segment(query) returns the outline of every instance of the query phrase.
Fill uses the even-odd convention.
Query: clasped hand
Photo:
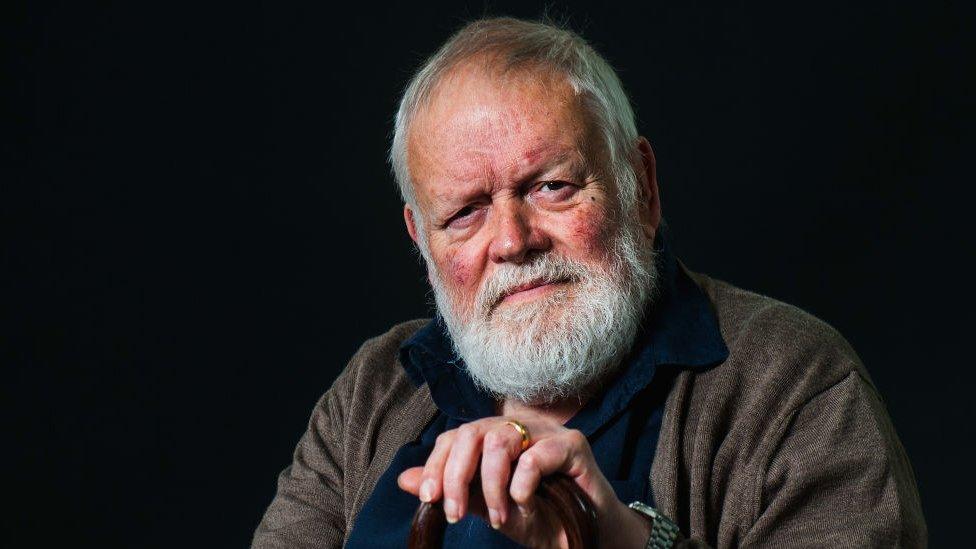
[[[597,465],[586,437],[580,431],[569,429],[552,419],[536,416],[518,418],[531,435],[531,445],[523,451],[523,436],[503,417],[490,417],[468,423],[439,435],[425,466],[409,468],[399,476],[398,483],[401,488],[427,502],[435,502],[443,498],[443,508],[448,521],[454,523],[470,512],[488,520],[492,526],[517,542],[530,547],[566,547],[566,537],[559,525],[550,523],[536,514],[535,492],[542,478],[558,472],[570,477],[591,499],[597,511],[597,526],[600,532],[614,532],[612,537],[603,536],[603,546],[642,547],[650,531],[650,525],[620,501]],[[473,480],[480,475],[480,486]]]

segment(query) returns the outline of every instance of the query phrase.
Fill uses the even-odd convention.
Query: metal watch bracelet
[[[629,508],[650,518],[652,522],[651,534],[646,545],[646,549],[671,549],[678,538],[680,531],[676,524],[663,514],[658,511],[654,508],[640,501],[634,501],[628,505]]]

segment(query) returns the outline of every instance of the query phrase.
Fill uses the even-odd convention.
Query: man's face
[[[465,316],[472,314],[478,292],[500,267],[525,262],[537,254],[553,253],[594,266],[606,263],[616,198],[615,192],[601,168],[604,163],[598,143],[570,86],[562,79],[514,75],[504,80],[493,79],[476,67],[461,68],[442,82],[428,109],[418,115],[411,128],[409,144],[409,166],[432,260]],[[500,308],[517,306],[560,290],[574,292],[565,282],[519,289],[493,306]]]
[[[565,79],[523,74],[493,79],[478,67],[457,68],[435,91],[429,108],[416,115],[408,141],[409,164],[419,211],[406,206],[405,215],[411,235],[420,240],[437,303],[457,348],[474,380],[496,395],[535,402],[580,394],[616,365],[632,344],[646,300],[653,290],[652,232],[642,231],[636,203],[621,207],[602,142]]]

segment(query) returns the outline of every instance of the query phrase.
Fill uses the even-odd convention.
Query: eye
[[[459,210],[447,220],[443,227],[458,228],[464,228],[472,224],[478,216],[477,214],[482,210],[472,205],[469,205]]]
[[[543,200],[551,202],[559,202],[567,200],[573,196],[579,189],[573,184],[563,181],[544,181],[537,188],[536,194]]]
[[[542,184],[543,185],[539,188],[553,192],[551,191],[558,191],[569,185],[567,183],[559,181],[550,181]]]

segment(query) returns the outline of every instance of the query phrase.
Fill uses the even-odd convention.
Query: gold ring
[[[528,430],[525,425],[518,421],[513,419],[506,420],[506,425],[512,426],[520,435],[522,439],[521,442],[521,450],[524,451],[531,445],[531,438]]]

